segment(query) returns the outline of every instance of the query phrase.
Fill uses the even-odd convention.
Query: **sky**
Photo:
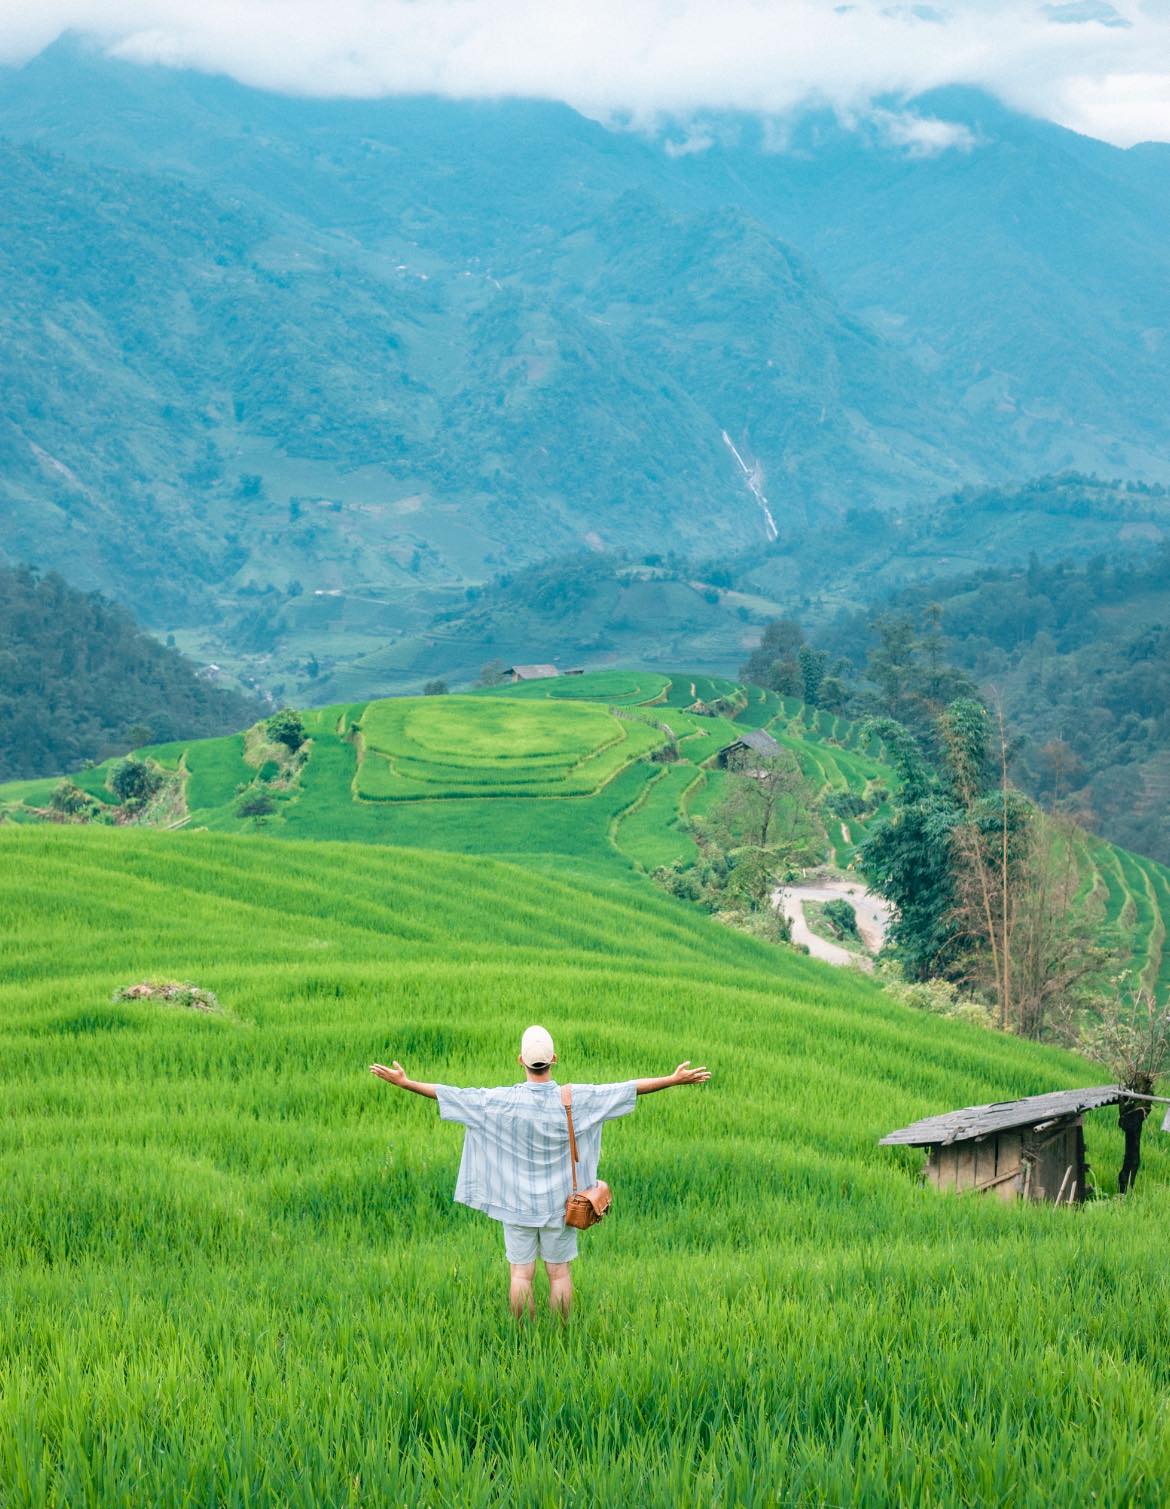
[[[68,29],[93,36],[103,48],[121,57],[226,73],[250,85],[294,93],[367,97],[406,92],[435,92],[460,97],[515,95],[559,99],[599,119],[617,115],[651,123],[664,117],[701,119],[702,111],[738,108],[778,117],[803,102],[833,105],[845,116],[870,112],[872,100],[958,82],[990,89],[1007,104],[1123,146],[1142,140],[1170,141],[1170,0],[921,0],[917,3],[876,3],[872,0],[4,0],[0,10],[0,62],[23,62]],[[909,132],[908,148],[927,152],[965,144],[944,122],[890,115],[888,130]],[[698,125],[675,150],[702,151],[705,139]]]

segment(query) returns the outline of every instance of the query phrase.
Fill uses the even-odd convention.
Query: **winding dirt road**
[[[779,888],[773,894],[773,905],[782,910],[789,923],[793,942],[806,946],[811,955],[835,965],[849,965],[869,971],[873,969],[872,957],[858,954],[819,936],[808,927],[803,908],[806,901],[827,901],[842,897],[851,903],[857,916],[858,928],[869,955],[874,955],[880,950],[890,923],[891,907],[882,897],[868,893],[860,882],[826,879],[819,881]]]

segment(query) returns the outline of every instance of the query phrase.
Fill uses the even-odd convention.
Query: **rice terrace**
[[[306,756],[291,776],[253,733],[144,751],[184,783],[181,827],[62,825],[33,820],[48,794],[33,783],[1,789],[5,984],[0,1479],[12,1504],[886,1504],[1160,1503],[1170,1463],[1162,1225],[1170,1157],[1153,1135],[1135,1194],[1070,1210],[944,1195],[920,1182],[921,1154],[876,1145],[891,1128],[941,1109],[1100,1081],[1076,1055],[908,1008],[872,982],[732,930],[651,883],[648,871],[695,854],[685,815],[711,802],[726,777],[713,757],[742,728],[769,726],[823,793],[891,789],[885,751],[853,726],[730,682],[604,672],[447,698],[396,699],[306,712]],[[609,1129],[605,1162],[621,1206],[588,1240],[572,1323],[540,1322],[523,1340],[490,1295],[499,1261],[476,1214],[450,1203],[459,1134],[370,1089],[364,1065],[391,1056],[454,1084],[505,1080],[509,1045],[529,1020],[554,1020],[565,1074],[600,1082],[694,1058],[715,1067],[713,1083]],[[1165,883],[1158,868],[1103,847],[1084,857],[1086,891],[1132,887]],[[214,993],[214,1011],[113,996],[138,978],[189,980]],[[1121,1160],[1121,1132],[1103,1116],[1086,1119],[1087,1161],[1103,1175]],[[846,863],[871,815],[820,828],[825,863]],[[1148,970],[1164,970],[1160,939],[1133,904],[1132,945]],[[240,793],[268,785],[272,811],[242,818]],[[106,766],[76,779],[99,802],[113,802]],[[656,764],[665,725],[680,757]]]

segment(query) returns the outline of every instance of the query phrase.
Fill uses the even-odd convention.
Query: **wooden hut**
[[[560,674],[554,664],[530,664],[510,667],[504,670],[503,677],[514,684],[527,681],[542,679],[555,678]]]
[[[1117,1084],[1045,1094],[1007,1102],[970,1107],[919,1121],[880,1139],[881,1145],[909,1145],[930,1149],[925,1178],[942,1190],[992,1192],[1004,1199],[1023,1198],[1069,1204],[1084,1200],[1086,1172],[1082,1113],[1126,1099],[1129,1093]]]
[[[730,762],[741,756],[747,757],[754,754],[757,758],[772,759],[781,755],[782,747],[773,737],[761,729],[744,730],[739,737],[718,751],[717,764],[725,769]]]

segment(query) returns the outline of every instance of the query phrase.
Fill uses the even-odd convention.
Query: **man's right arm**
[[[434,1084],[414,1081],[408,1078],[401,1064],[395,1060],[390,1067],[378,1064],[370,1065],[370,1072],[375,1076],[397,1087],[430,1099],[438,1099],[437,1088]]]

